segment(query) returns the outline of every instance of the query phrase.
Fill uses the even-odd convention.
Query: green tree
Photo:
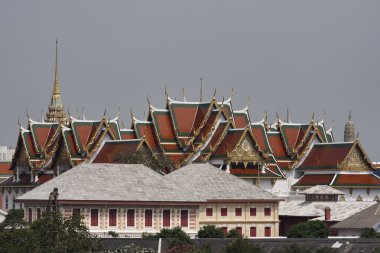
[[[229,231],[227,235],[227,238],[237,238],[242,236],[237,232],[237,231],[236,229],[233,229],[229,230]]]
[[[114,162],[124,164],[143,164],[148,167],[158,172],[163,173],[161,172],[168,173],[169,173],[175,169],[174,165],[173,164],[167,156],[155,155],[153,155],[149,148],[143,146],[138,150],[134,153],[132,155],[124,153],[119,153],[115,155]]]
[[[288,235],[289,238],[327,238],[329,233],[329,230],[327,226],[324,222],[316,220],[317,221],[310,221],[293,225],[290,229]]]
[[[0,231],[6,228],[9,229],[21,228],[25,226],[26,224],[26,222],[24,220],[24,213],[23,209],[10,209],[7,214],[5,220],[1,223],[0,224]]]
[[[31,229],[27,228],[20,228],[18,229],[6,229],[0,232],[0,252],[15,253],[34,253],[39,252],[37,247],[35,235]]]
[[[360,236],[362,238],[379,238],[380,236],[380,234],[376,232],[373,228],[369,228],[367,227],[363,229]]]
[[[38,249],[38,252],[64,253],[69,252],[79,252],[77,253],[91,252],[100,249],[101,245],[100,241],[89,233],[87,228],[82,221],[83,216],[75,215],[65,221],[60,213],[48,212],[44,212],[41,218],[37,220],[31,225],[31,229],[35,236]]]
[[[226,253],[261,253],[263,252],[260,246],[256,245],[252,243],[246,238],[240,236],[236,238],[233,241],[225,247],[225,249]]]
[[[204,225],[198,232],[198,237],[201,238],[222,238],[224,237],[224,233],[222,229],[217,227],[214,225]]]

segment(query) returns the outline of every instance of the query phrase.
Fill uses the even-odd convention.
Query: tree
[[[226,253],[261,253],[263,252],[259,245],[255,245],[252,243],[246,238],[240,236],[236,238],[233,241],[225,247],[225,249]]]
[[[293,225],[290,229],[288,235],[289,238],[327,238],[329,234],[329,230],[327,226],[324,222],[316,220],[317,221],[310,221]]]
[[[4,221],[0,224],[0,231],[6,228],[9,229],[21,228],[25,226],[26,224],[26,222],[24,220],[24,210],[22,209],[13,209],[9,210]]]
[[[372,228],[369,228],[367,227],[363,229],[360,236],[362,238],[379,238],[380,236],[380,234],[377,232]]]
[[[33,253],[38,252],[37,248],[35,235],[31,229],[27,228],[20,228],[18,229],[6,229],[0,232],[0,252],[15,253]]]
[[[148,167],[158,172],[165,173],[169,173],[174,170],[175,167],[168,157],[164,156],[157,155],[153,155],[149,148],[142,146],[142,147],[131,155],[129,155],[125,153],[119,153],[115,155],[114,162],[124,164],[143,164]]]
[[[217,227],[214,225],[204,225],[198,232],[198,237],[201,238],[222,238],[224,237],[224,233],[222,229]]]
[[[31,225],[31,229],[35,236],[38,252],[66,253],[67,252],[91,252],[100,249],[101,245],[99,240],[91,235],[85,225],[82,221],[83,217],[79,215],[75,215],[65,221],[60,213],[50,212],[46,211],[39,220],[37,220]]]
[[[236,229],[233,229],[229,230],[229,231],[227,235],[227,238],[238,238],[242,236],[237,232],[237,231]]]

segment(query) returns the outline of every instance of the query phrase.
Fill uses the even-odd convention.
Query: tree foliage
[[[158,172],[170,173],[175,168],[172,162],[166,156],[154,155],[152,153],[148,148],[141,147],[141,148],[131,155],[124,153],[119,153],[115,155],[114,162],[124,164],[143,164],[148,167]]]
[[[326,224],[322,221],[315,220],[317,221],[308,221],[303,223],[299,223],[292,226],[291,227],[289,231],[288,236],[290,238],[327,238],[329,234],[329,230]]]
[[[20,213],[15,211],[10,211],[6,219],[8,224],[6,228],[14,226],[14,229],[5,229],[0,232],[0,252],[23,253],[27,253],[31,252],[36,253],[61,253],[76,252],[80,253],[95,252],[101,248],[101,242],[90,234],[87,228],[82,221],[83,217],[76,215],[66,220],[62,216],[60,213],[48,212],[44,212],[41,218],[37,220],[29,227],[23,226],[24,227],[19,226],[20,222]]]
[[[4,221],[0,224],[0,231],[6,228],[9,229],[21,228],[25,226],[26,224],[26,222],[24,220],[24,210],[22,209],[13,209],[9,210]]]
[[[214,225],[204,225],[198,232],[198,237],[201,238],[222,238],[224,237],[224,233],[222,229],[217,227]]]
[[[263,253],[262,248],[261,250],[260,246],[256,245],[251,242],[246,238],[240,236],[236,238],[233,241],[225,247],[225,249],[226,253]]]
[[[369,227],[365,228],[364,228],[361,233],[360,237],[363,238],[380,238],[380,233],[376,232],[373,228],[367,228]]]
[[[237,231],[236,229],[233,229],[229,230],[229,231],[227,235],[227,238],[238,238],[242,236],[237,232]]]

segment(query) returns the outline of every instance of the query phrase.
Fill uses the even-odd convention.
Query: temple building
[[[8,209],[18,205],[12,200],[24,193],[82,163],[122,163],[137,151],[142,149],[151,152],[153,158],[170,161],[170,168],[165,168],[161,173],[167,173],[187,165],[198,163],[207,163],[278,196],[285,197],[310,187],[323,184],[337,188],[346,193],[339,200],[354,201],[371,201],[380,199],[380,178],[375,173],[377,167],[369,159],[355,134],[355,130],[350,114],[345,130],[345,142],[341,143],[336,142],[331,128],[326,128],[324,121],[315,120],[313,115],[307,123],[291,123],[289,112],[284,122],[278,115],[275,124],[269,124],[266,114],[260,122],[252,122],[247,107],[237,110],[233,107],[232,97],[218,101],[215,93],[210,99],[204,99],[201,94],[199,101],[181,101],[171,98],[165,89],[166,102],[164,108],[156,108],[147,100],[149,112],[146,118],[138,119],[131,113],[132,124],[128,129],[119,125],[118,115],[113,119],[107,119],[105,114],[98,120],[89,120],[73,116],[65,112],[61,96],[58,75],[58,41],[56,44],[55,73],[52,96],[45,119],[41,122],[28,119],[28,126],[24,128],[20,125],[19,134],[15,151],[9,170],[12,176],[0,184],[0,190],[3,195],[3,207],[7,198]]]

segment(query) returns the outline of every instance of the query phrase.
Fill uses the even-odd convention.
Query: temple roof
[[[260,189],[254,185],[236,177],[209,164],[190,164],[179,169],[165,176],[165,177],[175,182],[192,191],[197,195],[209,201],[223,201],[221,200],[242,201],[258,200],[267,201],[278,201],[282,199],[264,190]]]
[[[317,185],[300,192],[300,194],[309,195],[345,195],[345,193],[336,189],[333,188],[327,185]]]
[[[152,203],[163,202],[178,202],[189,203],[193,202],[198,203],[205,202],[205,200],[197,196],[177,183],[167,179],[151,169],[143,165],[129,164],[82,164],[53,179],[17,198],[19,202],[34,200],[48,201],[50,192],[55,188],[58,188],[60,202],[71,201],[101,201],[108,202],[112,201],[123,202],[148,202]]]

